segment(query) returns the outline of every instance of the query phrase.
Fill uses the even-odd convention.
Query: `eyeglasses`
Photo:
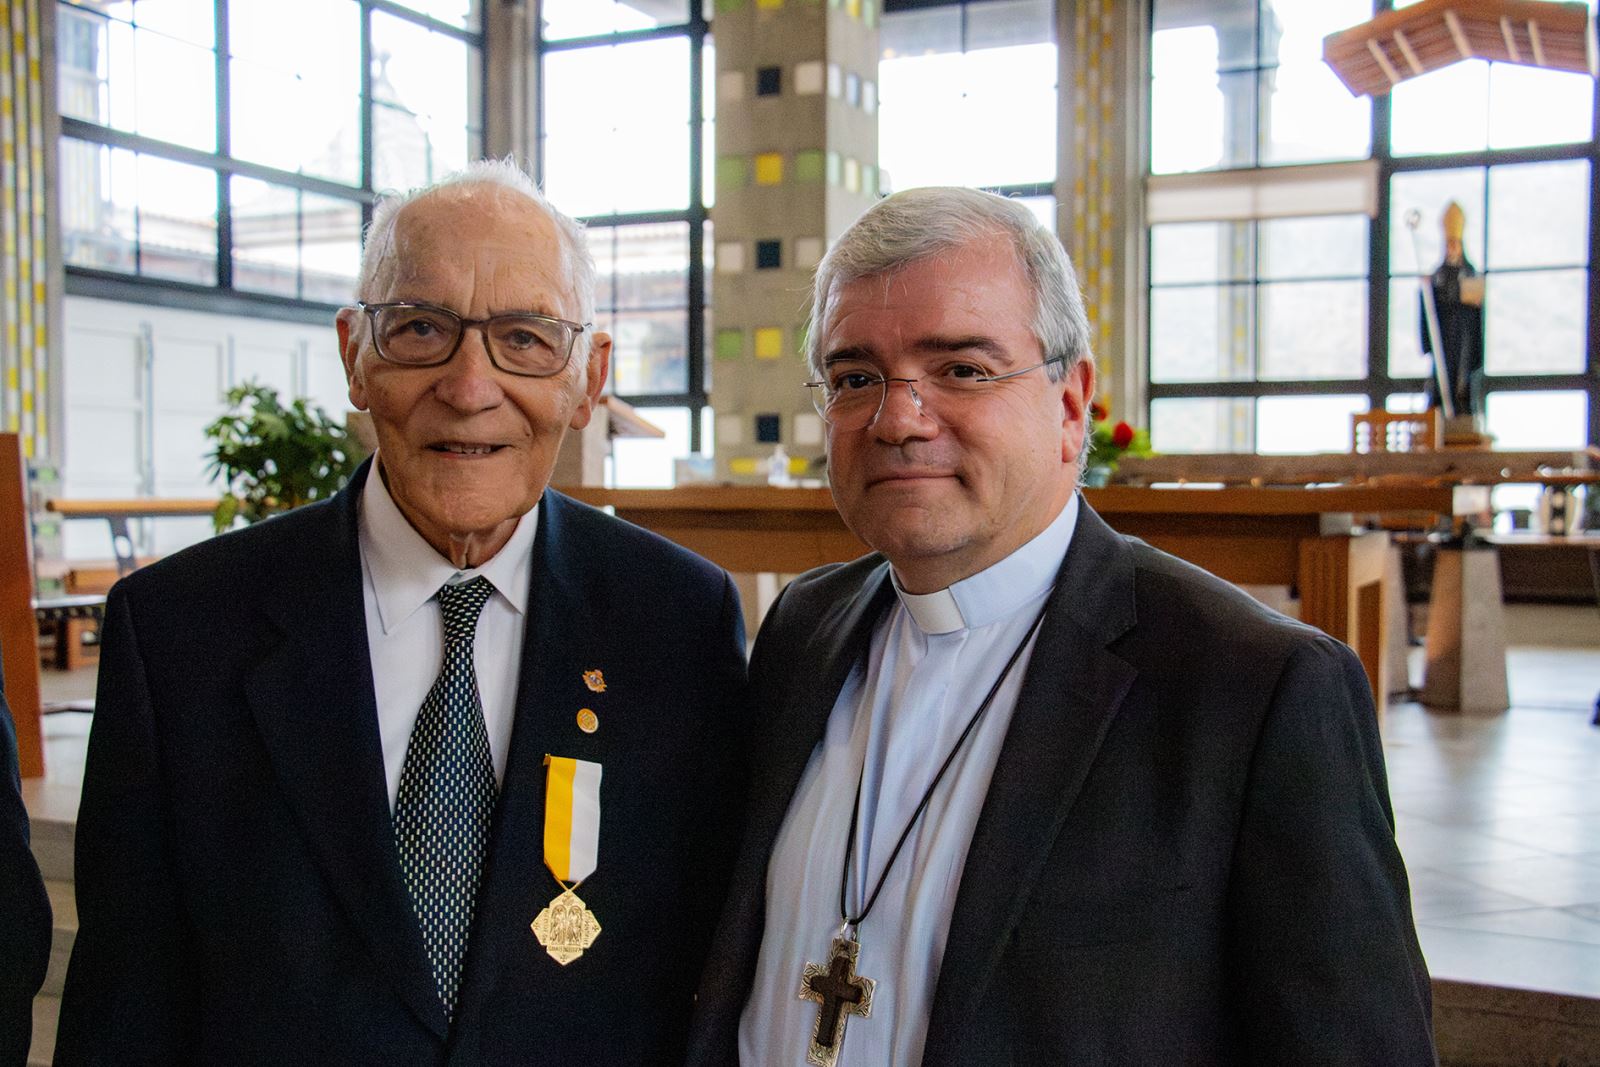
[[[1027,367],[997,375],[988,375],[971,363],[957,363],[917,378],[885,377],[858,363],[844,362],[830,366],[825,380],[807,382],[815,408],[823,419],[836,429],[846,431],[862,429],[874,423],[883,410],[891,383],[905,383],[918,411],[926,413],[930,407],[948,413],[993,392],[994,385],[1064,360],[1061,355]]]
[[[509,374],[528,377],[552,377],[566,367],[578,336],[590,326],[531,312],[508,313],[483,319],[465,319],[449,309],[429,304],[404,302],[374,303],[357,302],[371,321],[374,344],[380,358],[397,365],[422,368],[444,365],[454,357],[469,327],[481,328],[492,366]]]

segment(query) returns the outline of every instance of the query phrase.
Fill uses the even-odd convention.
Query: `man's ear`
[[[587,361],[584,393],[569,423],[570,429],[579,430],[588,425],[603,392],[609,369],[612,341],[610,334],[599,332],[592,335]]]
[[[336,315],[336,326],[340,356],[346,376],[350,402],[355,409],[367,411],[364,378],[358,365],[361,348],[361,332],[360,313],[356,308],[344,307]]]
[[[1062,385],[1063,424],[1062,445],[1062,459],[1064,463],[1074,464],[1085,447],[1089,426],[1089,408],[1095,393],[1096,372],[1092,358],[1086,356],[1068,367]]]

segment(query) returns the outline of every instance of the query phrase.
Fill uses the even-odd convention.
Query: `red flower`
[[[1114,428],[1112,434],[1112,444],[1119,449],[1125,449],[1134,441],[1135,431],[1133,427],[1125,421],[1119,421]]]

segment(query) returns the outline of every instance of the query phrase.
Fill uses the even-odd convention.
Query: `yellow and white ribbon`
[[[547,788],[544,836],[544,855],[546,864],[555,878],[564,885],[574,886],[589,876],[597,866],[600,811],[600,787],[602,767],[597,763],[565,757],[547,756]]]

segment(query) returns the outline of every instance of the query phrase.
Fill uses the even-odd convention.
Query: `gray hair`
[[[470,186],[490,186],[524,198],[549,217],[563,240],[580,321],[590,324],[595,316],[596,268],[585,239],[583,226],[551,205],[533,180],[510,156],[502,159],[477,160],[433,184],[383,196],[375,205],[371,222],[366,232],[356,293],[363,299],[370,299],[384,260],[390,248],[398,214],[407,206],[441,191]],[[579,337],[574,354],[580,359],[586,358],[592,331],[586,330]]]
[[[1046,359],[1062,358],[1046,369],[1052,380],[1062,380],[1068,367],[1090,357],[1089,326],[1073,266],[1059,240],[1021,202],[986,192],[960,187],[927,187],[904,190],[878,202],[853,223],[823,258],[816,271],[806,345],[811,373],[820,375],[826,303],[831,289],[867,277],[893,273],[911,264],[981,239],[1003,236],[1010,240],[1018,262],[1034,293],[1035,312],[1032,328]]]

